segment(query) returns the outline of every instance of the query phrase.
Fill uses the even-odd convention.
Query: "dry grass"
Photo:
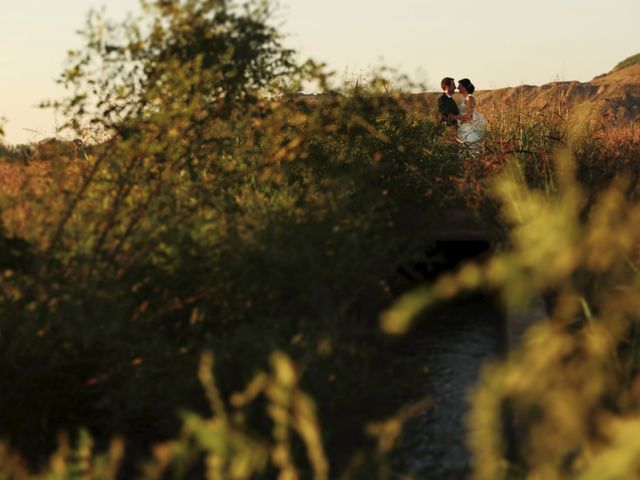
[[[65,195],[81,177],[86,166],[76,158],[65,155],[58,155],[53,151],[50,157],[43,159],[31,159],[27,163],[17,162],[0,162],[0,204],[2,208],[2,221],[9,234],[22,237],[27,236],[28,227],[31,220],[31,205],[35,202],[63,201]]]
[[[45,190],[51,185],[50,173],[51,169],[51,162],[33,162],[27,165],[19,163],[0,163],[0,197],[3,206],[2,213],[2,220],[12,234],[20,236],[24,232],[29,220],[30,209],[28,203],[24,198]]]

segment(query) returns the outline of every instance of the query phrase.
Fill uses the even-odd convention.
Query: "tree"
[[[225,119],[254,108],[269,89],[292,88],[302,80],[306,69],[297,65],[292,51],[281,46],[281,36],[269,22],[273,10],[267,1],[252,1],[241,5],[229,0],[157,0],[142,2],[143,16],[117,24],[106,21],[99,13],[91,12],[84,33],[86,44],[84,50],[70,52],[68,67],[59,80],[74,93],[60,105],[69,120],[65,127],[70,127],[87,136],[87,128],[102,133],[115,131],[126,135],[133,124],[152,120],[156,125],[162,116],[187,115],[190,128],[202,126],[213,118]]]

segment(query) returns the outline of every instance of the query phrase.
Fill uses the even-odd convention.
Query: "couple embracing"
[[[438,113],[441,121],[450,126],[457,126],[457,135],[458,141],[469,147],[478,146],[484,135],[486,126],[486,121],[483,115],[476,110],[476,100],[473,94],[475,87],[469,79],[465,78],[458,81],[457,89],[463,97],[463,101],[458,106],[453,98],[456,88],[455,79],[446,76],[441,82],[441,87],[443,91],[442,95],[438,100]]]

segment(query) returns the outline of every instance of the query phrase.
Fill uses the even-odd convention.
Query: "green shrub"
[[[86,30],[86,49],[73,53],[63,79],[74,95],[61,105],[80,137],[99,139],[85,159],[56,157],[46,182],[3,199],[28,211],[28,223],[19,226],[7,218],[7,234],[19,235],[31,257],[27,269],[5,269],[0,308],[3,347],[0,357],[0,376],[13,387],[0,401],[1,410],[13,413],[1,423],[1,433],[24,452],[41,459],[54,445],[54,432],[85,427],[100,441],[121,433],[138,449],[177,434],[179,409],[205,410],[194,371],[201,351],[212,348],[218,353],[220,387],[226,392],[243,387],[270,352],[281,349],[304,364],[303,386],[317,395],[323,418],[338,416],[353,401],[369,402],[376,415],[388,414],[399,400],[366,373],[379,355],[375,347],[383,342],[374,329],[378,312],[393,300],[397,267],[422,256],[430,240],[429,219],[453,194],[444,181],[456,169],[455,148],[442,138],[442,128],[428,118],[417,117],[403,96],[375,88],[308,99],[295,95],[302,81],[323,85],[326,75],[311,63],[296,65],[268,23],[269,13],[262,3],[241,5],[206,1],[149,3],[143,21],[112,25],[92,16]],[[362,435],[365,411],[347,421],[325,426],[334,462],[351,456],[343,446]],[[327,377],[341,373],[329,389]],[[269,429],[263,420],[255,429]]]
[[[638,256],[640,210],[635,193],[637,185],[630,189],[628,177],[614,167],[608,185],[600,180],[591,186],[598,194],[589,198],[575,176],[576,168],[569,150],[557,154],[554,164],[554,187],[546,190],[531,186],[519,162],[515,158],[509,169],[494,182],[495,193],[508,234],[504,249],[482,264],[472,262],[440,277],[434,284],[405,295],[382,316],[382,327],[391,334],[406,332],[417,314],[430,306],[476,290],[499,291],[507,312],[527,311],[535,298],[546,298],[547,316],[530,326],[521,344],[514,344],[508,356],[486,367],[473,394],[468,443],[473,453],[475,479],[514,478],[593,479],[635,478],[640,470],[637,442],[634,435],[638,422],[640,355],[639,321]],[[581,152],[584,144],[573,145]]]
[[[621,70],[630,66],[640,63],[640,53],[637,54],[632,56],[631,56],[620,62],[614,67],[613,71],[616,71]]]

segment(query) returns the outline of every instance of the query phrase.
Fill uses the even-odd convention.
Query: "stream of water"
[[[425,333],[416,350],[416,360],[422,364],[428,372],[422,394],[431,398],[431,404],[422,414],[407,425],[400,442],[398,455],[394,460],[394,470],[421,480],[462,480],[469,477],[471,466],[470,454],[465,444],[467,428],[465,418],[469,407],[468,390],[476,384],[483,363],[497,357],[502,350],[503,322],[500,311],[488,301],[476,300],[453,305],[430,315]]]

